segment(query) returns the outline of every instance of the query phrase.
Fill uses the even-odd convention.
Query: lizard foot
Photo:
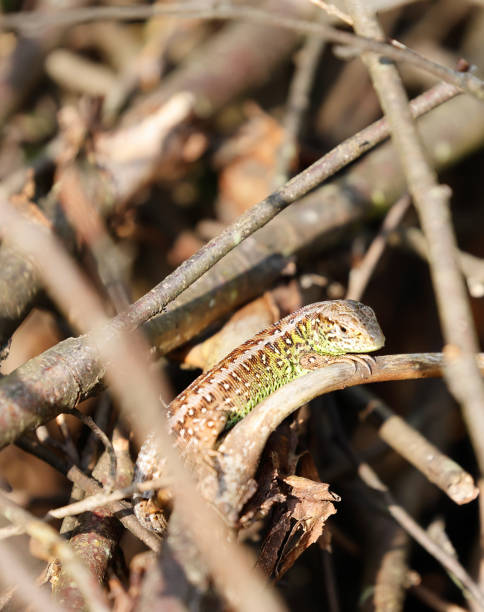
[[[165,534],[167,527],[167,519],[164,512],[158,504],[152,499],[137,498],[133,500],[134,502],[134,512],[140,524],[145,528],[162,536]]]
[[[324,355],[313,352],[308,352],[301,355],[299,361],[301,366],[306,369],[311,370],[317,369],[333,363],[344,362],[353,364],[356,373],[358,368],[358,364],[362,366],[370,376],[372,373],[372,367],[375,363],[375,359],[371,356],[366,354],[346,354],[334,356],[335,355]]]
[[[355,368],[355,373],[358,368],[358,363],[367,371],[368,375],[372,375],[372,366],[376,363],[374,357],[366,354],[350,354],[342,356],[344,361],[345,360],[353,363]]]

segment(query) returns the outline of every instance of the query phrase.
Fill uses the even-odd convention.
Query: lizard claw
[[[345,356],[355,365],[355,373],[358,368],[358,364],[364,367],[368,374],[368,375],[372,375],[372,367],[375,363],[375,359],[371,356],[366,354],[358,355],[360,354],[351,354]]]
[[[356,373],[358,369],[358,365],[360,365],[364,368],[368,375],[372,375],[372,367],[375,363],[375,359],[371,356],[366,354],[347,354],[341,355],[332,358],[331,362],[346,362],[352,364],[354,367],[354,372]]]
[[[139,498],[134,501],[134,512],[140,524],[145,528],[162,536],[165,534],[167,527],[167,519],[164,512],[153,499],[145,499]]]
[[[323,355],[311,352],[301,354],[299,361],[301,366],[309,370],[320,368],[333,363],[344,362],[352,364],[356,373],[358,368],[358,364],[365,368],[369,376],[372,374],[372,367],[375,363],[375,359],[371,356],[366,354],[346,354],[334,356],[328,355]]]

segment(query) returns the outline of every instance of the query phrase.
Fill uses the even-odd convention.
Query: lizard
[[[373,310],[360,302],[349,300],[331,300],[308,305],[290,314],[236,348],[212,368],[199,376],[168,405],[168,423],[176,445],[185,457],[213,449],[219,436],[239,421],[264,399],[280,387],[308,372],[311,368],[311,362],[322,356],[329,360],[340,359],[364,362],[362,357],[354,354],[376,351],[384,345],[385,339]],[[166,530],[166,521],[153,490],[133,495],[135,515],[144,527],[161,534]],[[142,445],[135,466],[134,483],[162,477],[164,461],[152,435]]]

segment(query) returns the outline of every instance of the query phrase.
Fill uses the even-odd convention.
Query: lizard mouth
[[[340,337],[332,334],[328,335],[329,343],[324,350],[327,354],[335,354],[333,355],[367,353],[376,351],[382,348],[385,343],[385,338],[380,329],[372,331],[373,333],[367,333],[363,335],[348,337]]]
[[[355,350],[354,352],[362,353],[365,352],[371,352],[376,351],[380,349],[384,346],[385,342],[385,338],[381,330],[378,334],[374,334],[369,341],[367,345],[365,345],[359,350]]]

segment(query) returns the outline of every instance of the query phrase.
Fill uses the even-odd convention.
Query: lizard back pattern
[[[210,370],[200,376],[183,392],[172,401],[168,409],[169,427],[175,438],[175,443],[186,456],[213,447],[219,435],[240,420],[258,404],[277,389],[307,372],[307,368],[301,366],[301,355],[311,353],[334,356],[375,351],[384,345],[384,337],[373,311],[370,307],[352,300],[335,300],[311,304],[289,315],[244,343],[234,350]],[[161,477],[163,461],[154,440],[150,437],[141,448],[135,468],[135,481]],[[143,494],[143,498],[148,498],[150,494]]]

